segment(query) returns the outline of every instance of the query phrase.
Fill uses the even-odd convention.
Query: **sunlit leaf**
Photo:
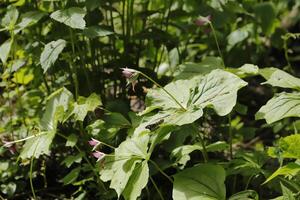
[[[263,69],[260,69],[259,72],[267,81],[264,83],[277,87],[288,88],[300,90],[300,79],[293,76],[282,70],[275,68],[267,68]]]
[[[174,175],[173,198],[175,200],[200,200],[198,199],[205,200],[225,200],[226,196],[225,183],[224,185],[225,177],[225,170],[220,166],[212,164],[202,164],[189,168],[188,168]]]
[[[148,147],[149,137],[145,135],[146,136],[128,139],[121,143],[118,148],[115,149],[114,157],[108,158],[107,162],[111,163],[107,165],[106,164],[104,169],[100,171],[101,176],[100,176],[103,181],[111,181],[110,188],[115,189],[119,197],[124,191],[126,199],[131,197],[129,196],[139,196],[142,188],[145,186],[145,181],[147,180],[142,180],[143,178],[147,178],[148,171],[146,163],[140,165],[140,163],[148,157],[148,152],[147,154]],[[132,174],[132,173],[140,167],[142,167],[141,173],[144,177],[140,177]],[[131,191],[132,186],[131,184],[143,184]]]
[[[5,64],[8,58],[12,44],[12,43],[11,39],[9,39],[5,41],[0,47],[0,58],[2,62],[3,63]]]
[[[297,175],[300,171],[300,165],[291,162],[284,166],[277,169],[272,175],[268,177],[266,181],[265,180],[264,184],[270,181],[280,175],[284,175],[283,176],[291,178]]]
[[[17,24],[15,30],[14,29],[14,34],[16,34],[25,28],[33,25],[37,23],[42,17],[46,15],[45,13],[37,11],[31,11],[29,12],[28,12],[23,15],[21,15],[21,22]]]
[[[86,24],[84,17],[86,13],[84,9],[76,7],[72,7],[64,10],[58,10],[54,12],[50,15],[51,18],[59,22],[63,23],[68,26],[75,29],[84,29]]]
[[[276,94],[272,99],[268,101],[266,105],[262,106],[258,112],[256,114],[256,119],[265,119],[268,124],[275,122],[288,117],[300,117],[300,93],[288,93],[284,92],[282,93]]]
[[[58,58],[59,54],[62,52],[66,45],[66,41],[61,39],[58,39],[60,40],[49,42],[51,43],[46,44],[44,49],[42,53],[40,58],[40,62],[42,66],[44,73],[53,65]]]

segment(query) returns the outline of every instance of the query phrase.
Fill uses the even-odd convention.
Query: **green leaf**
[[[21,22],[17,24],[15,30],[14,29],[14,34],[16,34],[22,30],[37,23],[40,19],[46,15],[45,13],[37,11],[30,11],[21,16]]]
[[[275,178],[280,175],[285,175],[283,176],[291,178],[297,175],[300,171],[300,165],[299,165],[295,163],[288,163],[288,164],[284,166],[277,169],[272,175],[267,178],[267,180],[262,184],[265,184]]]
[[[17,9],[13,6],[8,6],[6,9],[7,11],[5,15],[2,19],[1,24],[1,25],[6,28],[5,29],[9,30],[13,30],[16,23],[18,19],[19,15],[19,13]]]
[[[72,7],[64,10],[58,10],[54,12],[50,15],[51,18],[59,22],[63,23],[68,26],[75,29],[84,29],[86,24],[84,17],[86,13],[84,9],[76,7]]]
[[[9,39],[5,41],[0,47],[0,58],[3,64],[6,64],[6,62],[8,58],[12,44],[12,43],[11,39]]]
[[[269,148],[268,151],[269,156],[273,157],[284,158],[296,159],[300,159],[300,134],[295,134],[279,139],[278,146]]]
[[[97,94],[93,93],[88,97],[87,98],[79,96],[78,101],[74,103],[72,108],[69,111],[64,120],[68,119],[70,116],[74,115],[75,120],[82,121],[83,121],[89,111],[94,111],[97,107],[102,105],[101,99],[100,98]]]
[[[23,146],[20,156],[23,159],[32,158],[30,157],[40,158],[38,157],[44,154],[49,155],[50,151],[50,147],[53,139],[55,135],[55,132],[53,131],[48,131],[46,132],[41,132],[45,134],[43,134],[39,133],[42,135],[27,140]]]
[[[198,108],[213,107],[217,114],[223,116],[229,113],[232,109],[236,103],[237,93],[238,90],[248,84],[233,74],[219,69],[217,69],[204,76],[196,77],[191,80],[179,80],[171,83],[165,86],[165,89],[175,97],[185,108],[197,106]],[[181,110],[181,107],[172,99],[161,89],[150,90],[150,91],[147,95],[146,104],[152,106],[150,105],[160,106],[166,110],[172,108],[176,108]]]
[[[61,39],[58,39],[60,40],[49,42],[51,43],[46,44],[44,49],[42,53],[40,58],[40,62],[44,71],[44,73],[53,65],[58,58],[59,54],[62,52],[66,45],[66,41]]]
[[[143,188],[147,185],[149,176],[149,170],[147,161],[143,161],[142,163],[137,164],[137,166],[133,172],[132,176],[130,178],[127,185],[128,185],[125,189],[123,193],[125,200],[134,200],[138,198],[141,194]]]
[[[73,97],[72,93],[65,88],[62,88],[52,93],[48,98],[45,111],[41,120],[41,128],[44,130],[56,130],[56,126],[58,121],[62,121],[64,113],[65,112],[67,111],[69,103],[73,98]]]
[[[104,169],[100,171],[101,176],[99,177],[104,181],[111,181],[110,188],[115,189],[119,197],[126,190],[126,196],[134,195],[139,195],[138,192],[141,189],[135,188],[138,190],[134,191],[130,190],[131,184],[130,186],[129,181],[134,171],[139,165],[143,160],[147,160],[148,156],[147,152],[148,148],[149,136],[145,135],[144,136],[132,138],[126,140],[120,144],[118,148],[115,149],[115,153],[114,157],[110,157],[106,162],[111,163],[107,165],[106,164]],[[135,175],[131,178],[139,183],[142,182],[139,177],[134,177]],[[143,169],[142,173],[146,173],[147,169]]]
[[[237,68],[227,68],[226,70],[232,73],[233,73],[241,78],[243,78],[256,75],[259,73],[259,69],[258,66],[251,64],[244,64],[244,65],[236,69]]]
[[[288,88],[300,90],[300,79],[295,77],[291,75],[286,72],[276,68],[263,68],[265,69],[260,69],[259,72],[267,81],[266,80],[265,84],[269,84],[276,87]]]
[[[271,2],[264,2],[257,4],[254,6],[254,10],[255,16],[258,20],[262,28],[262,30],[266,35],[270,35],[271,34],[275,31],[276,25],[276,9],[273,3]]]
[[[189,154],[196,150],[198,150],[202,151],[203,149],[203,147],[201,143],[200,142],[192,145],[183,145],[173,150],[171,154],[171,157],[176,157],[177,161],[176,162],[180,164],[185,165],[187,161],[191,160]],[[219,141],[214,143],[213,143],[206,146],[206,151],[209,152],[224,151],[222,150],[228,149],[229,145],[225,142],[223,141]]]
[[[291,190],[290,190],[286,187],[280,182],[281,187],[283,195],[283,199],[286,200],[296,200],[296,199],[293,194]]]
[[[64,185],[67,185],[73,183],[78,177],[81,169],[82,168],[78,167],[74,169],[69,173],[62,179]]]
[[[210,72],[215,69],[222,68],[222,62],[221,58],[217,57],[205,57],[202,62],[198,63],[186,63],[179,65],[173,75],[174,76],[176,80],[181,79],[190,79],[194,77],[194,76],[203,75],[204,75]]]
[[[66,146],[70,147],[74,147],[76,144],[78,140],[78,139],[77,135],[73,134],[72,134],[68,136],[67,139]]]
[[[68,168],[74,163],[80,163],[84,155],[84,153],[80,153],[74,156],[72,155],[67,156],[67,157],[60,163],[66,165],[67,169]]]
[[[26,67],[23,68],[14,73],[12,80],[13,82],[25,85],[29,84],[34,78],[34,76],[32,68]]]
[[[113,34],[114,34],[114,32],[104,27],[98,26],[92,26],[90,27],[89,27],[85,29],[84,28],[83,34],[89,38],[103,37],[106,36]]]
[[[219,116],[224,116],[230,113],[236,103],[237,95],[237,91],[241,88],[247,85],[247,83],[236,76],[234,74],[217,69],[202,78],[195,90],[195,92],[192,98],[191,103],[192,104],[198,105],[202,107],[212,107],[216,112]]]
[[[199,200],[197,199],[206,200],[225,200],[226,196],[225,183],[224,185],[225,177],[225,170],[220,166],[212,164],[201,164],[190,168],[186,169],[179,173],[174,175],[173,198],[175,200]]]
[[[239,192],[233,195],[228,199],[230,200],[259,200],[259,196],[256,191],[252,190],[245,190],[240,192]]]
[[[227,51],[229,51],[237,44],[243,41],[248,38],[251,33],[251,32],[253,28],[253,24],[248,24],[244,26],[238,29],[237,29],[229,34],[227,38],[228,43],[227,46]]]
[[[278,121],[284,118],[291,117],[300,117],[300,93],[287,93],[283,92],[278,94],[277,94],[263,106],[260,109],[256,114],[255,117],[257,119],[265,119],[268,124]]]

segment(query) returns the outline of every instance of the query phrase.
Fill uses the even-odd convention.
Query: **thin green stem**
[[[203,139],[201,133],[201,132],[199,132],[197,127],[196,128],[195,124],[192,124],[192,126],[196,132],[198,132],[200,133],[198,134],[199,136],[200,142],[202,146],[202,151],[201,151],[203,156],[204,162],[207,163],[209,159],[208,156],[207,150]]]
[[[233,138],[232,134],[231,119],[231,114],[229,114],[228,117],[228,127],[229,125],[228,129],[229,135],[229,140],[228,138],[229,142],[230,154],[230,159],[234,158],[233,157],[233,150],[232,145],[233,147],[233,140],[232,142]]]
[[[214,38],[218,51],[218,53],[221,58],[223,67],[225,68],[225,65],[222,53],[221,52],[219,44],[217,38],[215,30],[213,24],[212,25],[211,21],[207,20],[209,21],[207,21],[209,25],[212,30]]]
[[[34,199],[37,200],[34,187],[33,184],[33,178],[32,174],[34,161],[34,158],[38,144],[39,144],[40,138],[39,138],[34,150],[32,157],[31,156],[30,167],[29,178],[31,191]]]
[[[70,63],[69,62],[72,74],[72,77],[74,81],[75,93],[75,100],[77,100],[78,99],[79,87],[78,79],[76,71],[76,69],[73,65],[73,61],[71,60],[74,58],[71,58]],[[75,54],[75,45],[74,41],[73,32],[71,28],[69,29],[70,31],[70,36],[71,40],[72,52],[74,56]]]
[[[173,182],[173,180],[159,167],[153,160],[149,159],[149,160],[161,174],[167,178],[172,184]]]
[[[142,72],[136,70],[136,71],[149,80],[153,83],[160,88],[172,98],[176,103],[177,104],[185,111],[187,111],[187,109],[182,106],[176,98],[163,87],[158,83],[155,81],[153,79]]]
[[[4,147],[5,146],[9,146],[15,143],[17,143],[25,141],[33,138],[38,137],[42,135],[49,133],[47,132],[41,132],[41,133],[34,135],[21,139],[5,143]]]
[[[33,180],[32,173],[33,168],[34,156],[31,157],[30,169],[29,178],[30,182],[30,186],[33,197],[35,200],[37,199],[36,196],[33,184]]]
[[[159,195],[161,200],[164,200],[164,198],[158,187],[154,181],[151,176],[149,176],[150,180],[152,183],[154,187],[158,193],[158,195]]]

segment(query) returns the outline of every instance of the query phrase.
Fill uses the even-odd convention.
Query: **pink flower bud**
[[[90,138],[92,139],[88,141],[89,145],[94,146],[92,147],[97,146],[101,143],[101,142],[93,138]]]
[[[128,68],[120,68],[122,69],[122,73],[125,78],[129,79],[136,75],[137,74],[136,70]]]
[[[195,20],[195,24],[198,26],[203,26],[207,24],[211,21],[211,15],[207,15],[209,16],[203,17],[201,15],[201,17]]]
[[[96,151],[92,153],[95,158],[97,158],[97,162],[98,162],[104,158],[106,154],[102,152],[98,151]]]

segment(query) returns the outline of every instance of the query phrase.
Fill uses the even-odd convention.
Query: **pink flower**
[[[97,158],[97,162],[98,162],[104,158],[106,154],[102,152],[98,151],[96,151],[92,153],[95,158]]]
[[[198,26],[203,26],[207,24],[211,21],[211,15],[207,15],[209,16],[203,17],[201,15],[201,17],[195,20],[195,24]]]

